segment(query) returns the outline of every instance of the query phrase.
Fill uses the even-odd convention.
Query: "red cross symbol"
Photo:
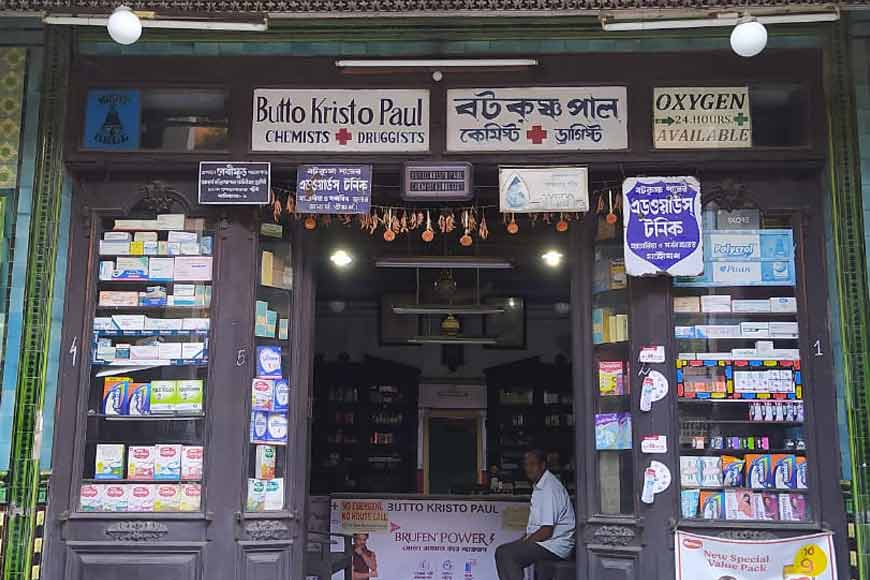
[[[346,128],[342,127],[335,135],[336,140],[342,145],[346,145],[348,141],[352,140],[353,136]]]
[[[527,131],[527,139],[531,141],[534,144],[541,144],[547,137],[547,131],[542,129],[541,125],[534,125],[531,129]]]

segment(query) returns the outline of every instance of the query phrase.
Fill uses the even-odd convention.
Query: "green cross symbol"
[[[742,111],[738,113],[738,115],[734,117],[734,123],[735,121],[738,125],[738,126],[742,127],[744,123],[748,122],[750,120],[749,117],[745,116]]]

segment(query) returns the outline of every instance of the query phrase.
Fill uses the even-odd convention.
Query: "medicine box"
[[[123,256],[130,255],[130,246],[131,242],[123,241],[109,241],[101,240],[99,246],[99,255],[114,255]]]
[[[169,231],[167,235],[167,240],[170,242],[177,242],[181,243],[188,242],[194,242],[198,243],[198,235],[196,232],[178,231]]]
[[[771,310],[771,312],[780,313],[797,313],[797,305],[796,298],[792,297],[773,297],[769,299]]]
[[[154,229],[161,230],[181,230],[185,229],[185,214],[159,214],[157,217]]]
[[[98,512],[103,510],[102,506],[105,486],[101,484],[85,484],[80,487],[80,496],[79,507],[82,512]]]
[[[678,338],[690,339],[695,337],[695,326],[675,326],[675,337]]]
[[[182,343],[176,342],[161,342],[158,346],[159,351],[158,358],[161,360],[169,360],[182,359]]]
[[[111,315],[112,325],[114,330],[134,331],[143,330],[145,327],[145,315],[134,315]]]
[[[142,256],[138,256],[124,257],[122,256],[117,258],[113,275],[113,279],[148,279],[149,275],[149,258]]]
[[[146,317],[144,324],[144,330],[168,331],[182,330],[184,319],[178,318],[166,318],[168,319]]]
[[[158,236],[157,232],[141,231],[136,231],[133,237],[133,241],[150,242],[158,242]]]
[[[210,318],[184,318],[182,324],[182,330],[209,330],[210,324]]]
[[[134,291],[100,291],[99,296],[99,305],[102,306],[112,307],[125,306],[138,306],[138,292]]]
[[[771,312],[770,300],[734,300],[732,303],[732,311],[736,313],[767,313]]]
[[[174,411],[193,412],[201,412],[203,408],[203,380],[199,379],[193,379],[191,380],[180,380],[176,381],[176,397],[174,407]]]
[[[120,242],[130,242],[135,238],[132,238],[130,232],[109,231],[104,233],[103,240],[107,241]]]
[[[741,329],[740,325],[695,325],[695,338],[737,338],[741,337]]]
[[[177,397],[176,381],[168,380],[155,380],[151,382],[150,409],[152,413],[170,413],[174,411]]]
[[[687,297],[673,297],[673,311],[676,313],[696,313],[700,312],[700,298],[696,296],[691,296]]]
[[[767,338],[770,334],[769,322],[740,322],[740,328],[741,336],[747,338]]]
[[[184,342],[182,345],[182,358],[186,360],[202,359],[205,355],[205,342]]]
[[[149,265],[149,279],[154,280],[163,280],[168,281],[174,279],[174,270],[175,260],[172,258],[157,258],[153,257],[148,259]]]
[[[175,484],[157,484],[155,488],[154,511],[159,512],[175,512],[180,510],[180,486]]]
[[[799,334],[798,322],[771,322],[769,328],[770,336],[776,338],[797,338]]]
[[[175,257],[174,274],[175,280],[180,281],[211,281],[212,277],[212,257],[203,257],[198,256],[194,257]]]
[[[707,313],[724,313],[731,312],[731,295],[707,295],[700,297],[701,301],[701,311]]]
[[[153,361],[159,359],[159,344],[154,344],[152,345],[132,345],[130,348],[130,360],[136,360]]]

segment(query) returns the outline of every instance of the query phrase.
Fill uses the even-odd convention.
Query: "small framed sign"
[[[218,162],[202,161],[199,167],[198,190],[199,204],[246,205],[263,205],[269,203],[271,187],[270,162]]]
[[[83,144],[83,148],[98,150],[134,150],[140,148],[141,114],[141,93],[137,90],[90,90],[87,96]]]
[[[473,195],[472,184],[472,167],[471,163],[457,162],[430,163],[426,162],[405,162],[404,167],[404,173],[402,197],[408,201],[466,201],[472,199]]]

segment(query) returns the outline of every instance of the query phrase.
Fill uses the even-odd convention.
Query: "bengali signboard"
[[[498,580],[494,556],[497,546],[523,537],[528,516],[528,503],[496,501],[375,499],[333,499],[330,526],[331,533],[353,535],[356,548],[363,555],[371,576],[387,580]],[[341,552],[344,548],[340,538],[333,535],[332,552]],[[344,577],[342,571],[332,578]]]
[[[364,214],[370,212],[371,196],[371,165],[346,165],[324,164],[322,165],[302,165],[297,170],[296,211],[300,213],[331,214]]]
[[[472,184],[472,167],[470,163],[458,162],[406,162],[404,166],[404,176],[402,198],[409,201],[467,201],[473,197]]]
[[[737,540],[709,537],[675,530],[675,550],[676,580],[718,579],[745,580],[837,580],[837,575],[835,554],[832,533],[828,532],[790,538]]]
[[[585,212],[589,210],[588,197],[588,170],[584,167],[499,167],[500,211],[516,213],[563,212]]]
[[[628,145],[627,130],[628,126],[626,88],[618,86],[604,87],[553,87],[452,89],[447,91],[447,151],[550,151],[615,150],[626,149]]]
[[[625,267],[627,274],[633,276],[664,274],[675,276],[693,276],[702,273],[704,266],[702,243],[701,194],[699,181],[692,177],[646,177],[625,179],[623,186]]]
[[[89,90],[87,97],[83,145],[87,149],[112,150],[134,150],[139,148],[141,127],[141,93],[137,90]]]
[[[270,175],[270,162],[212,162],[202,161],[199,166],[198,187],[198,199],[200,204],[253,204],[260,205],[269,203],[271,190]]]
[[[374,89],[344,90],[322,89],[256,89],[253,96],[252,151],[263,151],[369,153],[398,152],[425,152],[429,150],[429,92],[425,90],[394,90]]]
[[[748,87],[670,87],[653,89],[654,117],[653,121],[654,145],[656,149],[693,149],[748,148],[752,146],[752,136]]]

